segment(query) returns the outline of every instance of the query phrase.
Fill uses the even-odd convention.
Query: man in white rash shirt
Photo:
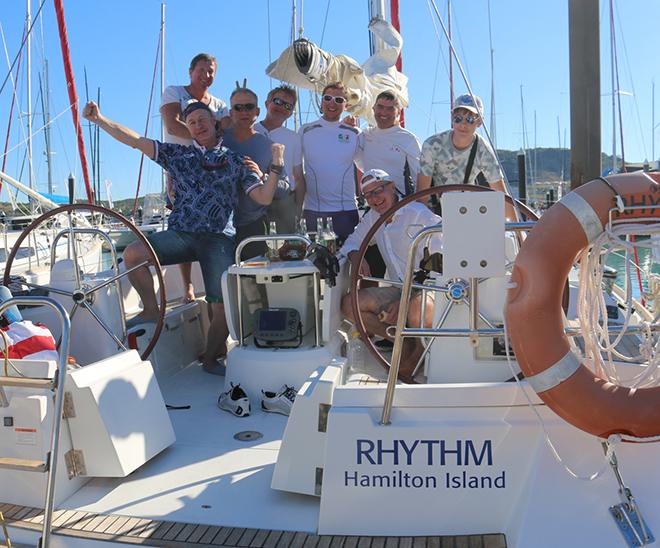
[[[345,240],[360,220],[357,211],[354,159],[360,130],[340,121],[341,115],[345,112],[347,105],[347,91],[341,83],[332,83],[325,86],[321,96],[321,118],[313,122],[303,125],[299,131],[301,138],[304,178],[304,205],[303,214],[309,230],[316,230],[317,218],[332,217],[333,227],[339,241]]]
[[[383,169],[389,174],[399,192],[404,195],[414,192],[414,187],[419,169],[419,160],[421,148],[420,142],[414,134],[400,126],[401,105],[398,97],[394,91],[383,91],[376,98],[373,108],[374,115],[377,126],[365,129],[358,137],[358,148],[355,158],[356,165],[363,172],[373,169]]]

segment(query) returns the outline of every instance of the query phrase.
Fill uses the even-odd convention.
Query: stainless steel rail
[[[42,297],[16,297],[0,303],[0,315],[8,308],[14,305],[37,306],[49,306],[60,315],[62,324],[62,344],[59,351],[58,368],[53,381],[53,388],[55,392],[53,426],[51,437],[50,450],[46,463],[45,469],[48,473],[45,500],[43,525],[40,546],[44,548],[48,547],[51,533],[56,477],[59,449],[61,425],[64,401],[64,390],[70,343],[70,321],[68,313],[63,306],[53,299]]]
[[[250,243],[255,242],[266,242],[274,240],[291,240],[303,242],[308,247],[312,242],[306,237],[299,234],[278,234],[276,235],[253,236],[243,239],[237,246],[235,254],[235,264],[239,266],[247,261],[241,261],[241,253],[244,247]],[[320,346],[321,336],[321,330],[319,317],[320,293],[320,282],[318,270],[313,273],[314,310],[315,344],[316,347]],[[241,274],[237,274],[237,300],[238,322],[238,342],[240,346],[244,346],[243,308],[241,294]]]

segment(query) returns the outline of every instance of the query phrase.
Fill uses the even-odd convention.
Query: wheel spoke
[[[82,305],[87,309],[97,322],[106,332],[121,349],[125,351],[127,350],[126,346],[123,343],[96,313],[90,305],[86,301],[82,301]]]
[[[150,261],[146,260],[131,268],[120,273],[97,285],[89,289],[85,293],[86,297],[90,295],[98,290],[103,288],[119,280],[123,277],[128,275],[134,271],[142,267],[150,265]]]
[[[73,308],[72,309],[69,315],[70,322],[72,322],[75,315],[79,307],[78,303],[74,302]],[[62,335],[60,335],[56,343],[56,350],[59,352],[62,340]]]
[[[26,282],[21,282],[25,285],[32,288],[40,289],[57,294],[70,297],[73,297],[73,293],[60,289],[33,283],[25,281]]]

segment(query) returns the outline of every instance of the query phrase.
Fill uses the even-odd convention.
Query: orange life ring
[[[567,195],[545,213],[524,242],[516,259],[511,279],[515,286],[508,290],[506,318],[514,352],[521,369],[532,387],[549,407],[566,421],[587,432],[603,438],[619,433],[641,438],[660,436],[660,387],[633,390],[613,384],[595,374],[571,352],[563,327],[561,301],[565,280],[579,252],[602,233],[604,225],[608,222],[610,210],[616,206],[615,194],[619,194],[626,206],[649,206],[645,208],[615,212],[612,218],[633,219],[652,218],[660,209],[660,174],[634,173],[613,176],[587,183]]]

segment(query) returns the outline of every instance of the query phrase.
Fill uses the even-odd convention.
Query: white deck
[[[252,416],[239,418],[219,409],[215,403],[223,387],[223,377],[208,375],[197,365],[193,364],[172,377],[161,388],[166,402],[170,405],[191,405],[190,409],[174,410],[170,412],[177,439],[176,443],[125,479],[93,479],[79,491],[61,504],[60,508],[103,514],[113,514],[150,519],[250,528],[266,528],[315,532],[318,524],[319,500],[314,497],[284,493],[270,489],[271,478],[287,417],[263,412],[257,402],[252,401]],[[233,437],[235,433],[247,430],[257,431],[263,434],[261,439],[249,442],[236,441]]]

